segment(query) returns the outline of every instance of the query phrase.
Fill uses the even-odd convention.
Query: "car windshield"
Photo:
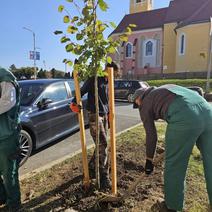
[[[36,83],[37,84],[20,83],[21,94],[20,95],[20,105],[22,106],[26,106],[31,105],[36,98],[40,95],[43,90],[44,90],[45,86],[44,84],[40,84]]]

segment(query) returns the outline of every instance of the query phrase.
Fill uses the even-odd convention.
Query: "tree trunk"
[[[95,163],[95,167],[96,179],[96,183],[97,189],[100,189],[100,181],[99,164],[99,109],[98,92],[98,79],[97,72],[96,70],[95,77],[95,98],[96,114],[96,150],[95,155],[96,153],[95,160],[96,158]]]
[[[100,182],[99,157],[99,121],[99,106],[98,89],[98,73],[97,52],[95,52],[94,59],[96,61],[92,61],[94,62],[95,72],[95,99],[96,117],[96,137],[95,142],[96,140],[95,164],[96,182],[96,186],[99,191],[100,187]],[[93,8],[94,18],[93,29],[94,37],[96,37],[96,24],[97,16],[96,12],[98,1],[93,0],[92,2],[93,4]],[[94,47],[95,46],[98,44],[94,43]]]

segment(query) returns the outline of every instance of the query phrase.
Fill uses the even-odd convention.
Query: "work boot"
[[[4,187],[2,179],[0,177],[0,206],[5,204],[6,202],[6,191]]]
[[[95,153],[94,153],[90,160],[88,164],[89,170],[89,175],[91,179],[95,179],[96,178],[95,171]]]
[[[6,198],[2,199],[0,199],[0,206],[6,204]]]
[[[90,179],[95,179],[96,177],[95,169],[89,168],[89,175]]]
[[[159,211],[160,212],[178,212],[176,210],[170,209],[168,208],[165,202],[166,201],[161,201],[163,202],[159,202],[157,203],[157,207]]]
[[[100,174],[100,189],[103,190],[110,190],[111,188],[111,182],[108,175],[106,174]]]
[[[16,203],[18,204],[8,205],[7,207],[9,212],[18,212],[22,211],[22,208],[21,203]]]

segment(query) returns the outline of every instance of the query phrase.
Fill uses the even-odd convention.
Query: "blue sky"
[[[65,70],[65,65],[61,62],[65,58],[74,58],[66,53],[63,45],[59,41],[59,37],[55,36],[52,32],[63,28],[62,15],[57,12],[57,7],[61,4],[67,5],[65,0],[1,0],[0,5],[0,66],[7,68],[14,63],[18,67],[33,66],[33,61],[29,59],[29,52],[33,47],[33,38],[32,33],[23,29],[25,27],[32,29],[36,35],[36,47],[38,47],[41,55],[40,61],[37,61],[37,66],[40,68],[52,69],[53,67],[60,70]],[[108,21],[112,21],[118,24],[124,15],[129,13],[129,0],[107,0],[110,9],[105,13],[99,19]],[[170,0],[154,0],[154,9],[168,6]]]

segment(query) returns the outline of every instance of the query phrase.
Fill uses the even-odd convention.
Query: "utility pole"
[[[211,24],[210,29],[209,46],[208,61],[208,65],[207,80],[206,89],[206,93],[210,93],[210,80],[211,76],[212,62],[212,16],[210,19],[210,26]]]
[[[22,28],[29,31],[33,34],[33,53],[34,67],[34,73],[35,81],[37,79],[37,75],[36,62],[36,48],[35,41],[36,43],[35,36],[35,32],[28,28],[24,27]]]

